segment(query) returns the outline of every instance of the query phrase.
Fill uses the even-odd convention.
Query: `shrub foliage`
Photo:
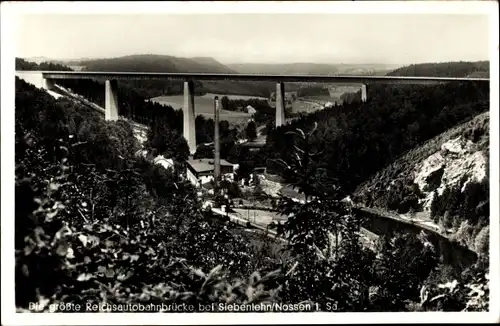
[[[349,203],[342,201],[343,194],[335,179],[328,177],[325,185],[318,168],[317,148],[311,144],[317,130],[306,133],[300,130],[289,136],[295,148],[281,159],[285,174],[306,197],[306,203],[299,203],[287,197],[280,198],[277,208],[288,218],[278,232],[286,241],[286,246],[263,235],[251,235],[213,218],[210,212],[202,209],[193,187],[179,175],[134,155],[139,148],[130,125],[126,121],[106,122],[91,110],[64,99],[57,100],[16,78],[16,189],[15,234],[16,264],[15,269],[16,305],[20,310],[28,308],[30,302],[63,304],[74,303],[118,304],[141,303],[183,303],[195,305],[213,303],[310,303],[320,310],[353,311],[437,310],[487,310],[488,294],[487,268],[482,267],[457,276],[456,282],[434,271],[438,266],[434,251],[423,239],[400,235],[380,242],[380,248],[367,248],[362,245],[361,219],[353,213]],[[160,149],[161,144],[150,145],[177,160],[185,159],[172,153],[182,153],[185,145],[168,125],[158,124],[156,136],[163,134],[179,141]],[[445,280],[444,287],[437,281],[427,281],[430,273],[435,280]],[[151,135],[150,142],[160,141]],[[485,241],[483,231],[479,245]],[[451,291],[447,281],[455,285]]]

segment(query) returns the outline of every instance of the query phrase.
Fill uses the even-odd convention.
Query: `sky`
[[[455,14],[255,14],[142,14],[138,15],[52,14],[23,15],[17,20],[16,41],[16,57],[43,57],[54,59],[66,59],[115,57],[134,54],[161,54],[184,57],[207,56],[224,63],[287,63],[300,62],[335,63],[367,63],[404,64],[429,62],[489,60],[489,16],[476,14],[467,15]]]

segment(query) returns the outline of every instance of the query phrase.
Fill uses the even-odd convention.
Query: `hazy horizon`
[[[181,14],[169,15],[161,14],[118,15],[38,14],[20,16],[16,37],[17,44],[15,56],[25,58],[42,57],[53,60],[71,60],[120,57],[130,55],[151,54],[190,58],[197,57],[211,57],[224,64],[274,64],[279,63],[368,64],[404,65],[416,63],[489,60],[489,16],[476,14],[467,15],[457,14],[272,14],[207,14],[197,15]]]
[[[67,62],[72,61],[99,60],[97,59],[111,59],[132,56],[150,55],[167,56],[185,58],[190,59],[207,57],[205,58],[211,58],[225,65],[249,64],[262,65],[285,64],[332,64],[343,65],[341,64],[350,65],[385,65],[389,66],[405,64],[412,64],[410,63],[396,63],[366,62],[355,62],[351,63],[341,62],[321,62],[303,61],[269,62],[234,62],[230,61],[228,62],[224,62],[213,57],[207,56],[188,56],[182,57],[169,54],[153,53],[132,53],[119,56],[103,56],[91,57],[69,58],[58,58],[42,56],[32,56],[28,57],[16,56],[16,57],[24,59],[46,59],[54,61],[63,61]],[[471,60],[475,62],[478,61],[489,61],[487,60]],[[424,63],[431,63],[429,62],[421,62]],[[440,63],[438,62],[432,62],[435,63]]]
[[[269,65],[280,64],[284,65],[299,64],[315,64],[322,65],[320,64],[331,65],[375,65],[398,66],[416,64],[435,63],[458,62],[471,62],[490,61],[489,59],[467,60],[436,61],[409,62],[397,63],[369,62],[326,62],[318,61],[320,62],[306,61],[293,61],[271,62],[231,62],[233,61],[224,62],[216,58],[207,56],[207,58],[212,58],[224,65],[236,65],[240,64],[251,65]],[[33,59],[45,59],[53,61],[61,61],[65,62],[106,59],[111,59],[129,56],[151,55],[166,56],[185,58],[190,59],[204,57],[202,56],[189,56],[181,57],[168,54],[152,53],[134,53],[118,56],[87,57],[73,58],[59,58],[40,56],[34,56],[26,57],[16,56],[17,58],[21,58],[26,60]]]

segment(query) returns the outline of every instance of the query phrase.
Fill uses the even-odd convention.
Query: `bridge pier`
[[[42,88],[48,90],[53,90],[55,88],[55,84],[53,79],[45,78],[43,78],[42,81]]]
[[[118,120],[118,95],[117,97],[118,89],[117,80],[106,80],[105,83],[105,121],[114,121]]]
[[[366,102],[367,98],[367,88],[366,84],[362,84],[361,87],[361,100],[362,102]]]
[[[183,135],[187,142],[191,156],[196,152],[196,135],[195,122],[194,87],[194,81],[184,81],[184,90],[183,115]]]
[[[283,125],[285,121],[285,90],[284,83],[280,82],[276,84],[276,114],[275,121],[276,127],[279,127]]]

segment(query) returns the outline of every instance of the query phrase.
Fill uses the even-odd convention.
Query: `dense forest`
[[[455,62],[414,64],[399,68],[387,74],[389,76],[423,76],[446,77],[489,77],[489,61],[480,61],[476,62]]]
[[[318,86],[307,86],[309,87],[304,87],[300,88],[297,92],[297,96],[299,97],[318,96],[328,96],[330,95],[328,89],[324,87]]]
[[[29,302],[101,302],[198,302],[221,300],[232,293],[244,293],[253,283],[246,283],[231,290],[227,288],[230,281],[227,275],[242,276],[257,266],[264,271],[276,266],[258,262],[262,258],[244,237],[234,235],[204,215],[191,185],[180,179],[172,172],[134,155],[139,148],[129,124],[125,121],[105,122],[96,112],[65,99],[55,101],[50,95],[16,78],[16,303],[18,307],[27,307]],[[181,137],[176,151],[181,152],[187,145]],[[224,272],[219,269],[218,264],[224,264]],[[226,287],[224,291],[217,290],[221,285]],[[113,288],[112,292],[107,286],[110,281]],[[153,132],[147,141],[153,141]]]
[[[483,261],[459,275],[439,265],[431,246],[415,236],[401,235],[381,240],[377,256],[359,242],[359,217],[352,214],[348,204],[321,195],[313,178],[299,178],[298,187],[308,195],[316,194],[317,198],[304,205],[285,197],[278,203],[281,213],[291,216],[285,225],[282,235],[288,242],[279,257],[268,249],[276,244],[266,237],[237,232],[230,226],[212,219],[210,213],[202,210],[193,188],[182,176],[135,155],[139,146],[127,121],[106,122],[95,112],[64,98],[56,101],[46,93],[16,78],[16,221],[15,226],[16,254],[16,306],[26,309],[29,302],[68,303],[171,303],[202,304],[224,302],[247,303],[310,302],[314,310],[335,306],[337,311],[487,310],[488,288]],[[301,163],[315,158],[308,144],[312,138],[306,129],[306,136],[295,135],[293,140],[299,149],[293,159],[288,160],[291,176],[308,175],[310,167]],[[178,136],[175,152],[182,152],[186,142]],[[147,139],[152,142],[156,132],[154,128]]]
[[[39,64],[32,62],[30,62],[20,58],[16,58],[15,63],[15,69],[18,70],[34,70],[41,71],[45,70],[50,71],[71,71],[72,69],[64,65],[48,62],[42,62]]]
[[[214,60],[210,62],[202,58],[194,59],[162,55],[133,55],[115,58],[97,59],[89,60],[80,62],[81,65],[85,66],[87,71],[124,71],[131,72],[135,71],[152,72],[189,72],[194,73],[198,72],[211,73],[235,73],[237,72],[221,64]]]
[[[182,137],[182,131],[183,121],[182,110],[175,110],[171,107],[147,100],[141,88],[134,87],[134,81],[125,82],[119,81],[118,96],[120,102],[119,115],[148,126],[152,129],[159,131],[166,131],[156,133],[149,143],[154,153],[170,155],[168,144],[170,140],[176,141],[177,137]],[[58,80],[58,84],[104,108],[105,95],[104,90],[104,83],[92,80]],[[221,158],[233,161],[237,158],[236,139],[238,131],[236,126],[230,126],[227,121],[220,121],[219,126],[221,146]],[[214,139],[214,121],[200,115],[195,118],[197,144],[212,143]],[[48,70],[71,71],[69,67],[56,64],[37,64],[20,59],[16,59],[16,69],[23,70]],[[199,150],[195,157],[213,157],[213,149],[200,146]],[[265,111],[256,115],[257,120],[266,122],[273,118],[269,112]],[[199,83],[195,83],[195,89],[201,87]],[[253,100],[249,100],[247,105],[251,103],[255,104]],[[184,152],[177,154],[182,157]],[[262,107],[269,110],[268,106]]]
[[[311,146],[320,153],[318,168],[323,168],[334,180],[335,185],[347,193],[351,192],[362,182],[375,173],[391,163],[402,154],[427,140],[468,119],[489,109],[489,86],[470,83],[449,83],[444,85],[428,86],[403,86],[369,85],[367,103],[352,102],[315,112],[301,118],[288,125],[276,129],[269,135],[266,146],[259,155],[272,160],[276,158],[286,159],[293,155],[293,146],[287,133],[298,128],[306,129],[318,122],[317,131],[311,140]],[[269,168],[273,169],[273,164],[269,164]]]
[[[236,73],[234,71],[216,61],[211,58],[191,58],[193,59],[156,55],[136,55],[117,58],[99,59],[77,62],[72,63],[84,66],[84,71],[119,71],[132,72],[136,71],[149,72],[188,72],[193,73],[197,72],[228,73]],[[195,94],[200,95],[209,93],[243,95],[263,97],[269,97],[276,87],[275,83],[263,82],[221,81],[205,81],[203,82],[197,82],[195,86]],[[146,98],[152,98],[165,95],[179,95],[183,94],[183,81],[171,80],[132,80],[128,81],[122,81],[122,84],[134,89],[137,93]],[[24,59],[16,58],[16,70],[56,70],[65,71],[72,69],[59,63],[44,63],[38,64],[26,61]]]
[[[223,65],[212,58],[184,58],[160,55],[133,55],[118,58],[100,59],[79,62],[89,71],[132,71],[155,72],[208,73],[235,73],[237,72]],[[214,93],[229,94],[250,95],[268,97],[275,88],[275,84],[271,83],[264,83],[224,81],[198,83],[194,90],[199,94]],[[183,93],[183,81],[135,81],[126,83],[149,98],[165,95],[178,95]]]
[[[340,100],[342,101],[343,105],[344,103],[349,104],[353,102],[357,102],[360,103],[361,101],[361,90],[355,93],[350,92],[344,93],[340,96]]]
[[[412,216],[421,212],[437,224],[441,232],[447,234],[452,239],[480,254],[487,254],[479,244],[483,242],[482,237],[488,233],[490,213],[489,208],[489,177],[487,172],[489,168],[489,112],[486,111],[465,122],[461,123],[429,140],[422,145],[412,149],[362,183],[355,192],[355,197],[366,206],[377,207]],[[438,166],[426,178],[426,184],[420,186],[415,183],[421,168],[438,157],[442,157],[446,157],[444,165]],[[465,147],[465,155],[455,156],[447,150],[445,144],[454,143],[458,138]],[[471,176],[480,171],[486,172],[483,179],[479,180]],[[448,176],[450,173],[456,176],[452,185]],[[474,162],[472,166],[465,162]],[[474,158],[466,157],[471,154]]]
[[[258,111],[254,118],[258,124],[266,124],[268,136],[266,148],[255,154],[255,166],[268,166],[271,172],[275,165],[269,162],[271,158],[290,158],[292,146],[286,133],[297,128],[307,128],[318,121],[318,130],[312,140],[312,146],[322,153],[322,166],[335,181],[337,187],[349,194],[363,181],[392,162],[403,153],[461,122],[489,109],[489,90],[487,86],[470,83],[450,83],[436,86],[399,86],[368,85],[368,103],[359,103],[359,92],[344,98],[345,103],[304,116],[289,125],[274,129],[271,124],[274,119],[275,109],[270,107],[266,101],[257,100],[237,101],[223,100],[223,106],[230,110],[237,107],[251,105]],[[132,86],[119,82],[120,115],[131,118],[136,121],[150,125],[156,120],[163,120],[172,129],[182,134],[182,112],[147,100]],[[60,84],[102,106],[104,102],[104,87],[102,83],[89,80],[62,80]],[[222,149],[223,158],[234,157],[238,151],[234,145],[236,129],[221,120],[220,128],[224,145]],[[196,117],[197,143],[209,143],[213,141],[213,120]],[[464,65],[468,67],[480,65],[482,63],[454,63],[455,72]],[[427,69],[426,65],[415,65],[420,69]],[[254,158],[250,157],[247,161],[251,163]],[[424,74],[419,69],[416,74]],[[363,164],[370,160],[370,165]]]
[[[280,302],[308,302],[322,310],[334,306],[340,311],[484,311],[489,307],[488,255],[480,255],[477,263],[461,272],[441,264],[432,245],[422,236],[399,234],[383,237],[370,249],[361,245],[360,236],[361,217],[353,213],[350,204],[339,200],[352,193],[359,184],[406,152],[459,123],[489,109],[489,88],[478,84],[455,83],[433,86],[396,86],[368,85],[368,102],[360,103],[356,93],[343,104],[302,116],[293,123],[276,129],[264,104],[260,107],[268,136],[266,146],[257,152],[235,145],[238,132],[254,137],[255,125],[250,124],[240,131],[221,120],[221,157],[240,164],[239,174],[249,175],[255,167],[268,166],[268,172],[279,174],[311,200],[304,205],[284,196],[277,203],[278,211],[289,218],[278,232],[286,241],[286,246],[259,234],[242,232],[203,209],[193,187],[184,178],[183,164],[188,156],[188,146],[182,135],[182,111],[150,102],[135,87],[119,85],[120,115],[150,126],[144,146],[150,154],[146,157],[138,156],[139,146],[127,121],[107,122],[95,111],[64,98],[57,100],[16,77],[16,213],[15,234],[16,256],[16,306],[26,309],[29,302],[60,303],[186,303],[196,305],[217,302],[257,303]],[[489,194],[488,183],[469,183],[465,192],[452,188],[435,197],[432,209],[433,218],[454,223],[463,210],[467,222],[463,227],[464,241],[473,242],[479,252],[488,253],[488,211],[483,199]],[[93,81],[67,81],[63,85],[101,105],[104,101],[104,85]],[[196,116],[197,143],[211,142],[213,138],[213,120]],[[175,168],[168,170],[149,162],[158,154],[175,159]],[[415,194],[402,191],[400,197],[394,196],[396,209],[409,205],[407,199]],[[194,157],[210,157],[212,148],[202,146]]]
[[[118,97],[120,101],[119,115],[153,128],[168,129],[174,131],[178,135],[182,136],[183,132],[183,117],[181,109],[176,110],[169,106],[163,105],[146,99],[134,88],[120,81],[118,88]],[[74,92],[103,107],[104,105],[104,83],[92,80],[60,80],[58,83]],[[195,157],[213,157],[212,149],[203,147],[203,143],[212,143],[214,139],[214,120],[199,115],[195,117],[196,137],[197,143],[199,146],[199,150]],[[236,156],[236,151],[235,144],[239,131],[238,126],[233,126],[224,120],[219,122],[219,127],[221,146],[221,158],[233,161]],[[158,141],[153,142],[159,146],[154,146],[155,152],[159,154],[166,145]],[[272,116],[263,113],[258,115],[260,121],[268,121]],[[160,138],[165,136],[158,134]]]
[[[489,179],[487,178],[480,182],[470,182],[465,185],[463,181],[453,187],[446,188],[441,195],[436,193],[432,202],[431,209],[431,218],[437,223],[446,228],[452,228],[457,230],[452,238],[465,246],[474,250],[479,254],[484,255],[488,255],[489,230],[490,208],[490,204]]]

